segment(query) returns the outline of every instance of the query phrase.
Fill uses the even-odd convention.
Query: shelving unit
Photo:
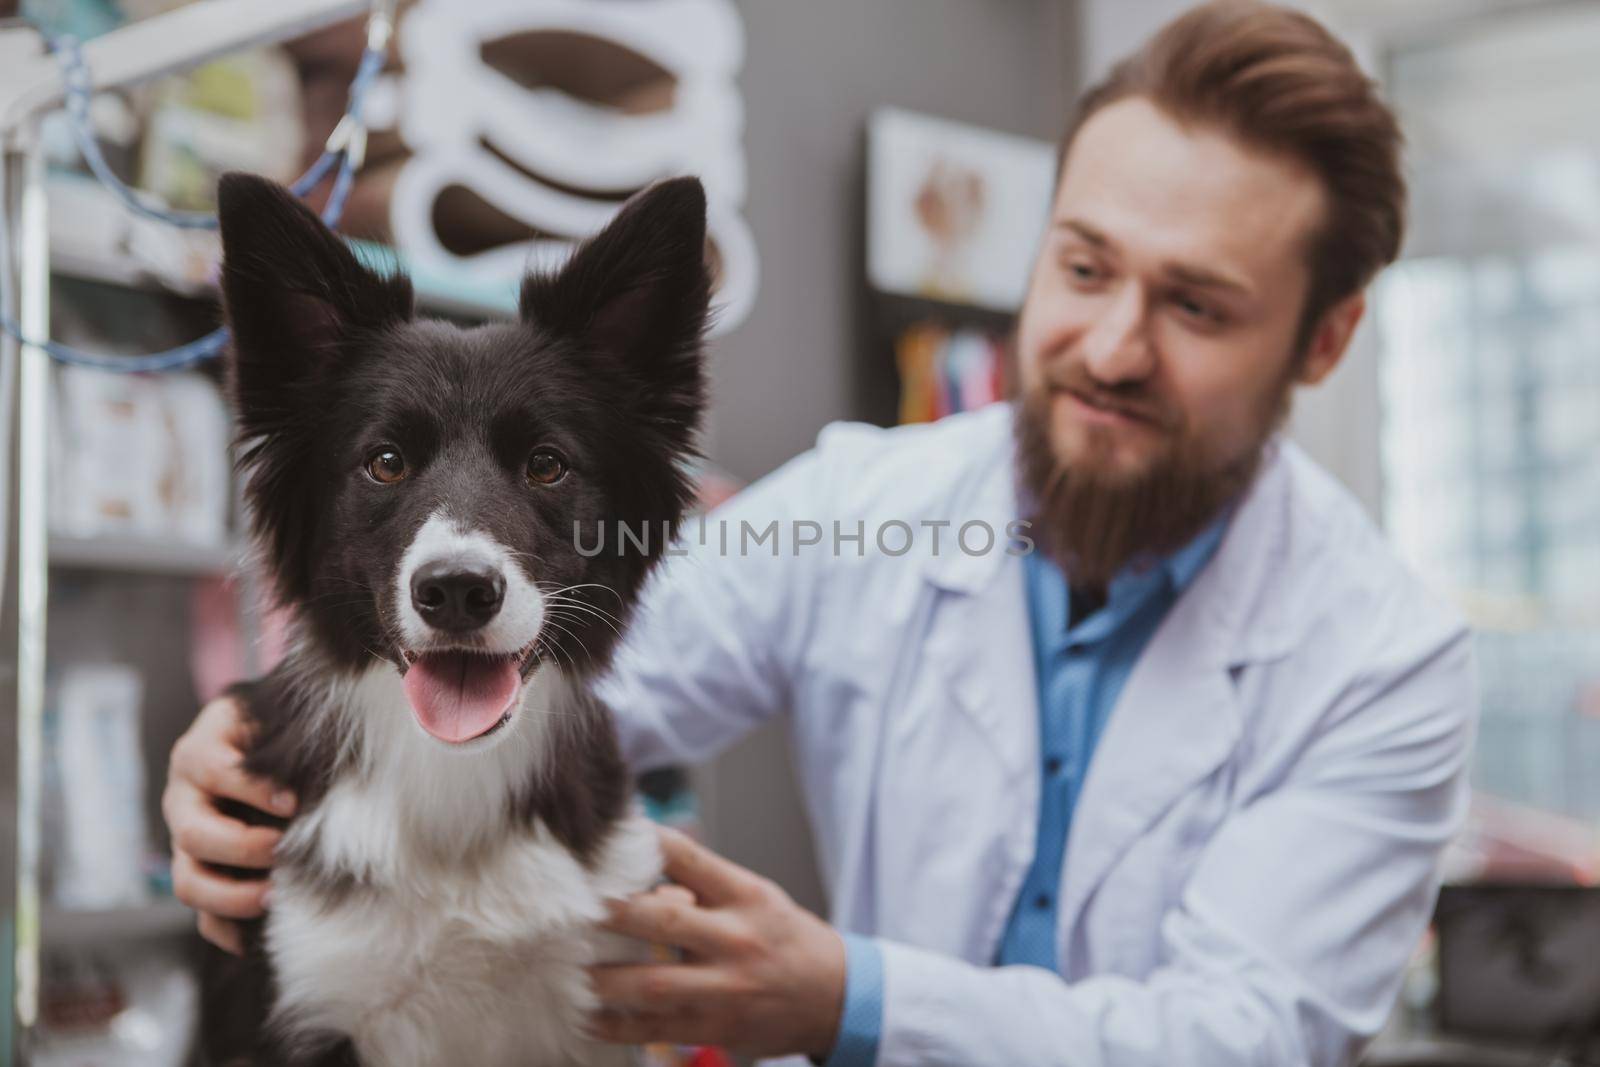
[[[135,666],[145,683],[140,712],[146,823],[152,849],[164,853],[168,847],[158,805],[168,751],[194,715],[199,702],[191,669],[196,583],[227,581],[240,604],[240,638],[248,642],[261,626],[250,602],[255,592],[250,577],[248,549],[235,518],[226,544],[198,545],[154,537],[72,536],[52,532],[48,538],[49,598],[46,661],[52,675],[66,663],[114,662]],[[62,303],[105,309],[112,288],[121,300],[159,299],[178,302],[173,330],[202,329],[216,318],[218,295],[212,282],[157,269],[126,254],[108,255],[58,239],[51,247],[51,271]],[[142,951],[157,942],[192,959],[198,945],[194,913],[174,899],[156,894],[148,902],[104,910],[74,910],[54,904],[47,893],[41,902],[39,930],[43,957]],[[424,273],[413,275],[419,312],[467,322],[515,316],[517,289],[464,285]],[[392,250],[367,242],[351,242],[360,259],[378,268],[407,269]],[[74,183],[69,195],[81,199],[87,191]],[[159,343],[178,343],[187,338],[174,336]]]
[[[883,425],[892,425],[898,421],[903,407],[903,393],[906,383],[899,372],[897,352],[907,335],[919,329],[931,329],[951,333],[968,332],[990,338],[1003,338],[1009,335],[1015,324],[1015,314],[978,306],[880,291],[864,287],[864,343],[869,356],[860,362],[863,368],[858,386],[873,420]]]
[[[69,663],[116,663],[135,667],[142,680],[139,750],[144,786],[143,820],[151,851],[165,854],[169,847],[158,803],[169,751],[199,707],[194,670],[198,601],[204,583],[223,583],[239,607],[239,643],[251,648],[262,625],[253,602],[256,591],[235,505],[228,539],[222,544],[195,544],[153,536],[74,536],[51,531],[46,539],[48,559],[45,666],[52,679]],[[178,344],[214,326],[219,316],[219,295],[214,281],[215,235],[140,232],[120,240],[81,227],[89,243],[75,243],[72,225],[52,228],[49,261],[57,305],[92,313],[94,329],[116,331],[119,318],[155,299],[169,313],[151,317],[165,323],[172,336],[140,337],[141,346]],[[56,961],[157,957],[197,964],[200,944],[192,911],[156,890],[146,902],[88,911],[55,904],[47,884],[38,906],[37,937],[43,974],[50,974]],[[391,249],[368,242],[351,242],[358,257],[379,269],[402,269],[412,276],[419,312],[467,323],[515,316],[517,286],[485,287],[411,270]],[[87,205],[92,212],[105,192],[70,176],[46,178],[45,187],[60,194],[62,214]],[[52,867],[52,841],[41,841],[46,875]]]
[[[515,316],[518,295],[515,286],[491,287],[459,283],[441,275],[414,271],[398,254],[386,246],[366,241],[350,241],[362,261],[377,266],[398,266],[411,275],[419,311],[450,318],[497,319]],[[52,272],[60,276],[136,290],[165,292],[182,297],[215,300],[218,293],[213,283],[202,283],[158,271],[130,257],[96,257],[67,250],[59,253],[52,249]]]
[[[169,852],[159,805],[169,751],[223,671],[234,677],[235,649],[254,649],[262,624],[235,495],[226,537],[202,546],[155,536],[70,536],[49,530],[51,423],[57,405],[70,410],[83,437],[60,435],[82,455],[86,438],[126,412],[161,414],[103,449],[122,469],[61,465],[102,490],[68,498],[56,518],[75,530],[140,528],[215,529],[219,512],[170,502],[212,500],[224,477],[210,467],[181,474],[188,496],[148,490],[124,496],[122,443],[165,433],[184,441],[181,455],[211,455],[176,429],[192,427],[195,439],[217,435],[223,420],[190,383],[171,388],[147,378],[102,391],[88,370],[59,375],[37,347],[0,338],[0,504],[0,716],[15,726],[1,732],[0,812],[0,870],[15,859],[16,879],[0,886],[0,953],[15,961],[0,977],[0,1067],[62,1041],[101,1041],[101,1035],[48,1027],[51,1005],[75,1000],[87,983],[93,1001],[103,988],[192,994],[199,945],[193,913],[161,891],[161,872],[105,859],[134,814],[111,790],[84,800],[81,785],[143,770],[142,855]],[[54,60],[39,55],[36,39],[0,28],[0,207],[5,213],[7,244],[0,267],[0,306],[35,337],[49,333],[74,346],[104,351],[96,336],[146,352],[181,344],[214,328],[219,320],[216,235],[133,219],[110,194],[88,178],[45,174],[36,134],[39,117],[62,100]],[[277,41],[361,10],[356,0],[212,0],[141,21],[91,40],[84,49],[96,90],[121,88],[233,50]],[[515,318],[521,279],[490,285],[418,268],[384,245],[351,241],[362,262],[410,275],[419,313],[464,323]],[[109,700],[45,695],[68,664],[130,666],[140,679],[136,765],[125,758],[128,747],[92,744]],[[90,832],[73,877],[61,878],[59,859],[74,838],[47,830],[47,798],[75,796]],[[107,885],[106,873],[125,875],[127,900],[148,883],[150,900],[104,909],[65,908],[63,899],[89,900]],[[656,814],[678,821],[690,817],[680,783],[664,792]],[[182,1005],[162,1023],[168,1043],[186,1038],[182,1022],[193,1014]],[[166,445],[144,469],[182,470]],[[235,609],[240,625],[208,632],[203,627]],[[85,724],[73,745],[57,742],[65,724]],[[105,717],[125,726],[129,695]],[[123,979],[122,956],[136,959],[141,976]],[[53,745],[81,759],[45,760]],[[83,713],[47,717],[51,702]],[[52,323],[52,304],[79,312]],[[132,694],[130,672],[107,675]],[[154,1016],[130,999],[152,1031]],[[101,836],[100,813],[116,827]],[[242,674],[257,673],[244,652]],[[219,382],[215,363],[201,372]]]
[[[94,955],[127,937],[153,935],[169,947],[135,953],[139,961],[193,958],[193,935],[180,940],[181,909],[171,900],[93,913],[57,911],[42,899],[40,856],[52,843],[45,828],[47,676],[54,656],[69,638],[75,655],[138,665],[153,676],[142,688],[142,706],[165,715],[143,715],[139,750],[144,768],[163,768],[172,736],[193,709],[193,687],[185,664],[189,586],[228,566],[223,556],[171,545],[112,545],[93,540],[49,542],[51,367],[42,350],[0,338],[0,593],[0,716],[8,725],[0,740],[0,869],[15,873],[0,884],[0,942],[9,964],[0,970],[0,1066],[26,1061],[42,1032],[47,947],[77,943]],[[6,238],[0,258],[0,309],[35,337],[50,332],[53,250],[66,270],[123,288],[148,285],[147,271],[120,257],[51,247],[48,202],[39,135],[41,117],[62,103],[64,86],[54,59],[43,52],[36,34],[7,26],[0,39],[0,200]],[[220,0],[136,23],[88,42],[84,50],[93,90],[131,85],[235,49],[273,42],[359,12],[360,0],[288,0],[272,5]],[[160,846],[151,782],[160,783],[160,772],[146,775],[149,836]],[[192,284],[175,288],[187,296],[207,296]]]
[[[1016,317],[1015,313],[924,297],[915,297],[872,290],[870,299],[873,333],[882,341],[891,342],[906,330],[920,323],[931,322],[970,328],[996,334],[1004,334],[1012,328]]]
[[[169,846],[158,803],[171,746],[191,721],[200,701],[195,677],[196,627],[202,624],[197,597],[218,595],[221,588],[238,603],[240,645],[250,648],[262,625],[253,601],[257,592],[235,507],[226,542],[204,546],[156,537],[48,535],[46,668],[52,679],[68,664],[116,663],[135,667],[143,681],[138,744],[144,782],[143,820],[151,851],[165,854]],[[42,973],[48,977],[64,962],[120,959],[176,961],[176,966],[197,967],[200,946],[193,912],[156,890],[148,901],[109,909],[77,910],[55,903],[47,881],[38,907],[38,940]],[[144,343],[175,344],[187,339],[184,332],[203,330],[219,314],[215,287],[154,270],[128,256],[95,256],[53,247],[51,264],[58,304],[89,307],[107,321],[149,299],[179,310],[171,319],[174,336]],[[414,278],[420,312],[464,322],[514,316],[516,293],[509,285],[499,294],[423,276]],[[380,246],[359,244],[356,251],[366,262],[394,266],[395,254]],[[43,873],[52,870],[52,840],[42,840]]]
[[[248,550],[242,545],[225,547],[197,546],[157,540],[133,540],[110,538],[81,538],[53,534],[50,539],[49,558],[51,567],[62,570],[144,574],[180,577],[228,577],[244,565]]]
[[[41,927],[45,944],[58,948],[93,948],[115,941],[156,938],[167,939],[193,936],[196,926],[196,915],[188,907],[171,898],[157,898],[149,903],[105,910],[71,910],[48,906],[41,911]]]
[[[249,645],[261,628],[252,600],[256,594],[236,507],[226,543],[200,545],[156,537],[72,536],[51,531],[47,539],[49,591],[44,661],[52,678],[67,663],[114,663],[132,665],[144,680],[140,712],[140,744],[145,790],[143,818],[152,850],[163,854],[169,848],[159,806],[168,753],[199,707],[192,664],[198,583],[226,582],[240,607],[240,642]],[[158,235],[175,242],[157,249],[157,256],[184,269],[162,269],[113,246],[142,243],[99,240],[92,246],[74,246],[71,226],[54,227],[49,265],[59,305],[92,310],[101,329],[145,300],[165,300],[173,334],[145,344],[177,344],[215,324],[220,310],[213,272],[200,267],[216,240],[209,234]],[[194,913],[171,897],[155,892],[147,902],[100,910],[69,909],[54,903],[47,889],[39,905],[38,937],[46,974],[53,960],[164,952],[167,958],[196,961],[199,947]],[[510,318],[516,314],[517,286],[485,287],[413,270],[391,249],[367,241],[351,243],[359,259],[381,270],[403,269],[412,277],[419,313],[465,322]],[[81,205],[104,192],[69,176],[45,181],[73,205]],[[45,840],[42,854],[49,861],[52,842]]]
[[[92,241],[80,239],[69,226],[52,226],[51,267],[53,275],[131,290],[167,293],[178,297],[214,302],[218,298],[213,269],[201,269],[199,263],[214,264],[220,253],[214,234],[173,231],[158,234],[168,244],[162,251],[169,264],[165,266],[132,255],[124,248],[134,240],[108,241],[98,233]],[[352,240],[350,244],[361,261],[381,270],[403,269],[411,278],[420,312],[455,319],[508,319],[516,314],[518,294],[517,284],[487,285],[450,277],[435,271],[419,270],[393,249],[371,241]],[[112,195],[76,175],[65,175],[48,179],[47,186],[91,210],[107,207],[114,216],[121,206],[105,203]],[[141,238],[156,235],[143,232],[144,223],[130,223],[130,235],[138,228]]]

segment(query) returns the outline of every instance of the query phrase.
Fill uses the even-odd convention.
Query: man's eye
[[[1189,297],[1179,296],[1174,299],[1175,304],[1183,315],[1198,322],[1208,325],[1220,325],[1224,320],[1224,316],[1220,310],[1204,302]]]
[[[1094,264],[1082,261],[1068,261],[1066,265],[1068,272],[1074,280],[1083,283],[1092,283],[1101,279],[1101,273],[1098,267]]]
[[[406,462],[400,452],[393,448],[383,448],[374,453],[367,461],[366,472],[373,480],[382,484],[394,484],[404,479],[409,472]]]

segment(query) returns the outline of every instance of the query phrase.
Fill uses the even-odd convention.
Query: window
[[[1484,797],[1583,820],[1600,818],[1600,129],[1591,116],[1600,91],[1600,9],[1555,5],[1471,24],[1459,32],[1391,53],[1387,83],[1410,137],[1413,224],[1405,258],[1379,282],[1375,314],[1382,351],[1384,518],[1392,538],[1412,564],[1466,607],[1478,629],[1484,712],[1473,780]]]

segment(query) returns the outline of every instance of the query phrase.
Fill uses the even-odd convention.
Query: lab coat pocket
[[[1230,768],[1225,765],[1197,784],[1169,808],[1125,854],[1101,887],[1095,912],[1106,911],[1093,925],[1112,938],[1103,945],[1113,956],[1096,964],[1123,973],[1143,973],[1165,961],[1161,937],[1161,919],[1180,908],[1184,894],[1205,850],[1227,816]]]

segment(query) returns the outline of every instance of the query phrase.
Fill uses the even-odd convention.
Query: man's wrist
[[[832,1048],[823,1057],[813,1057],[813,1062],[830,1067],[872,1067],[876,1063],[883,1016],[883,966],[881,950],[875,939],[852,934],[841,934],[845,949],[846,975],[843,1003]]]
[[[826,961],[818,967],[819,980],[815,986],[818,996],[808,1013],[807,1037],[800,1051],[814,1064],[823,1065],[837,1042],[846,1002],[848,971],[848,957],[844,936],[830,924],[819,922],[817,926],[826,947],[821,952]]]

